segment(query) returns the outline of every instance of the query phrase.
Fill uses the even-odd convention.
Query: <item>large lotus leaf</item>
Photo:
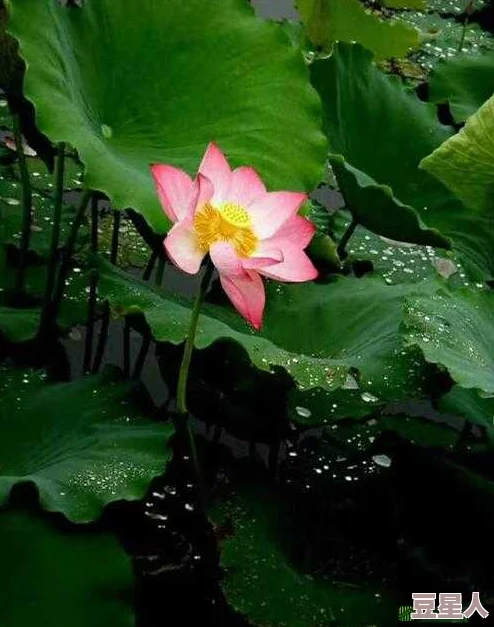
[[[384,74],[373,64],[371,54],[358,45],[339,44],[331,57],[314,62],[311,67],[312,80],[323,100],[324,125],[330,141],[330,152],[335,155],[342,155],[347,163],[380,185],[388,186],[400,203],[413,208],[424,223],[449,238],[477,275],[491,275],[494,271],[494,231],[490,226],[489,215],[470,211],[439,181],[418,167],[421,160],[451,136],[452,129],[438,123],[435,107],[429,103],[423,103],[403,85],[398,77]],[[361,190],[362,205],[358,207],[360,216],[377,207],[376,201],[364,204]],[[397,217],[381,213],[383,225],[379,228],[387,228],[387,222],[396,223]],[[400,239],[407,241],[414,239],[404,229]],[[373,229],[377,228],[378,216],[373,216]],[[382,204],[386,208],[391,207],[389,201]]]
[[[382,0],[382,4],[387,7],[391,9],[400,10],[411,10],[413,9],[418,10],[422,10],[426,8],[427,4],[427,0]]]
[[[487,53],[479,56],[460,56],[437,65],[430,78],[429,91],[429,97],[432,102],[439,103],[449,103],[450,109],[455,121],[459,123],[464,122],[469,116],[473,115],[482,104],[491,97],[494,92],[494,53]]]
[[[283,545],[281,530],[285,526],[273,494],[241,486],[235,494],[215,505],[211,513],[212,518],[218,525],[227,521],[233,532],[221,542],[221,563],[226,572],[222,584],[228,602],[238,611],[245,615],[252,625],[278,627],[317,627],[347,622],[350,616],[354,624],[382,625],[391,623],[395,620],[398,604],[383,587],[364,580],[357,582],[334,581],[299,570],[290,560]]]
[[[107,533],[97,533],[84,530],[70,530],[59,528],[43,517],[19,510],[0,510],[0,553],[2,557],[0,571],[1,602],[0,607],[0,624],[10,627],[32,627],[33,623],[55,627],[108,627],[132,627],[134,620],[132,606],[132,567],[129,559],[114,537]]]
[[[40,309],[19,309],[0,305],[0,336],[4,336],[8,340],[14,342],[25,342],[34,338],[38,329]]]
[[[479,221],[483,220],[485,228],[492,236],[494,232],[494,94],[482,106],[475,114],[468,119],[464,128],[457,134],[446,141],[431,154],[422,161],[421,167],[432,173],[450,189],[471,211],[473,216],[478,216]]]
[[[351,368],[358,369],[369,390],[375,386],[377,391],[393,396],[409,386],[416,390],[417,382],[408,370],[417,359],[414,355],[403,354],[398,331],[401,321],[405,298],[413,293],[432,292],[440,287],[436,281],[426,281],[417,286],[404,285],[388,286],[379,278],[351,278],[339,277],[326,284],[305,283],[292,285],[267,282],[267,304],[263,329],[260,333],[253,332],[231,306],[207,304],[203,307],[195,344],[198,349],[206,348],[219,339],[230,339],[243,345],[255,366],[269,371],[272,366],[280,366],[286,369],[301,389],[306,390],[317,387],[327,390],[332,390],[344,384],[347,371]],[[189,328],[192,303],[174,294],[155,289],[116,268],[103,260],[95,260],[100,270],[99,295],[109,300],[115,315],[142,312],[156,340],[178,344],[184,340]]]
[[[4,367],[0,373],[0,389],[2,396],[0,414],[0,504],[5,504],[14,485],[20,483],[34,483],[38,489],[41,505],[49,511],[60,511],[72,521],[85,522],[98,518],[105,504],[122,499],[133,500],[143,497],[151,479],[162,472],[170,456],[167,443],[172,434],[172,426],[146,419],[137,406],[132,404],[132,385],[120,382],[113,371],[88,377],[69,383],[49,384],[27,371],[15,371]]]
[[[439,406],[440,410],[446,413],[461,416],[473,424],[482,427],[491,441],[494,441],[494,398],[490,398],[482,397],[476,389],[466,389],[456,385],[450,392],[440,399]]]
[[[456,255],[451,251],[443,251],[426,246],[393,240],[376,234],[359,225],[355,230],[346,248],[350,261],[357,265],[362,262],[372,263],[372,273],[382,277],[388,285],[407,283],[418,283],[426,279],[433,279],[441,276],[448,280],[448,285],[456,287],[467,287],[471,285],[467,277],[465,269]],[[339,211],[335,217],[335,236],[338,240],[350,224],[350,220],[345,211]]]
[[[377,58],[384,59],[394,57],[404,57],[414,48],[418,47],[419,41],[419,35],[417,30],[399,20],[395,20],[391,22],[382,20],[368,11],[359,0],[297,0],[297,7],[307,30],[308,35],[314,44],[330,50],[336,41],[361,43],[375,54]]]
[[[494,395],[494,356],[493,352],[494,340],[494,291],[479,289],[463,289],[459,290],[444,290],[436,294],[413,297],[408,301],[405,322],[408,344],[419,345],[427,361],[444,366],[459,385],[466,388],[476,388],[490,395]]]
[[[353,167],[339,155],[330,155],[330,162],[345,200],[347,208],[358,222],[370,230],[388,238],[418,243],[424,245],[436,246],[449,248],[449,241],[436,230],[427,228],[413,208],[402,203],[394,196],[391,188],[386,185],[380,185],[365,173]]]
[[[420,49],[412,54],[411,58],[418,63],[426,72],[436,67],[446,59],[450,59],[461,54],[468,54],[472,56],[477,56],[494,48],[494,39],[491,33],[484,29],[473,19],[464,25],[463,20],[457,19],[458,14],[464,13],[467,3],[462,0],[454,0],[454,3],[449,0],[433,0],[430,4],[430,11],[408,11],[400,13],[401,19],[419,29],[421,33],[422,44]],[[464,43],[460,52],[459,50],[460,40]]]
[[[47,266],[29,265],[26,272],[25,288],[32,302],[29,307],[19,308],[9,306],[8,294],[12,292],[15,276],[15,266],[4,262],[1,245],[0,248],[0,335],[13,342],[26,342],[33,339],[37,335],[40,319],[42,298],[45,288]],[[64,295],[57,320],[58,325],[65,330],[77,324],[86,323],[88,310],[87,293],[89,282],[88,272],[83,272],[81,267],[75,265],[68,274],[65,287]]]
[[[46,181],[45,166],[37,159],[33,172],[39,175],[39,179],[40,187],[33,193],[32,216],[32,225],[29,245],[31,250],[35,252],[40,258],[47,258],[49,254],[53,221],[53,191],[46,191],[43,185]],[[21,237],[22,215],[20,203],[20,184],[15,178],[10,178],[0,172],[0,244],[19,245]],[[62,209],[61,222],[61,241],[66,242],[76,210],[73,206],[64,204]],[[82,228],[79,234],[78,243],[83,242],[87,237],[87,230]],[[34,177],[33,181],[39,180]]]
[[[319,128],[319,103],[308,83],[305,65],[278,25],[257,18],[246,0],[168,0],[164,2],[157,0],[86,0],[83,11],[67,10],[56,0],[12,0],[9,30],[19,41],[21,54],[27,64],[24,91],[36,107],[37,125],[53,141],[66,141],[76,147],[86,167],[85,185],[107,193],[116,209],[131,207],[140,211],[154,228],[163,233],[169,224],[158,203],[148,165],[154,162],[171,163],[194,174],[208,142],[216,141],[235,165],[255,165],[271,189],[310,190],[321,180],[326,142]]]

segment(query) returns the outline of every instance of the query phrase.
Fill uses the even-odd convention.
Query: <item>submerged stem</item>
[[[20,127],[20,118],[17,113],[13,113],[13,127],[16,151],[17,153],[20,173],[21,191],[21,209],[22,213],[21,236],[19,255],[19,262],[16,271],[14,289],[15,296],[19,297],[24,289],[25,277],[25,273],[27,262],[27,253],[29,248],[32,218],[32,192],[30,180]]]

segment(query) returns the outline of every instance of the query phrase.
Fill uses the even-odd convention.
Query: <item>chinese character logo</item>
[[[470,604],[464,611],[462,608],[462,593],[440,593],[436,612],[436,593],[412,593],[413,605],[409,618],[401,618],[401,610],[406,608],[400,608],[400,616],[399,620],[436,619],[469,619],[473,614],[477,613],[484,619],[490,614],[483,606],[480,600],[479,592],[472,592],[472,596]]]

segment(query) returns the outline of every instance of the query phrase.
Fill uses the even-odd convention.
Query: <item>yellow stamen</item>
[[[252,229],[249,215],[243,207],[230,203],[226,203],[218,210],[208,202],[201,210],[196,213],[193,224],[198,248],[204,253],[208,252],[211,245],[220,241],[229,242],[235,249],[238,255],[242,257],[248,257],[255,251],[258,241]]]

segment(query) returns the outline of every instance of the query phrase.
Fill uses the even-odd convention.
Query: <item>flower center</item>
[[[219,210],[208,202],[194,217],[193,227],[196,235],[197,247],[206,254],[212,244],[221,241],[229,242],[235,249],[238,255],[242,257],[249,257],[256,249],[258,240],[251,227],[250,217],[244,208],[232,203],[225,203]]]

